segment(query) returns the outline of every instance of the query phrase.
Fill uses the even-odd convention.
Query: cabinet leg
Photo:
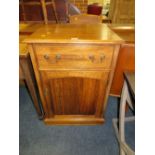
[[[40,106],[38,97],[37,92],[36,86],[35,83],[34,76],[30,60],[28,58],[24,60],[23,59],[21,64],[24,72],[24,75],[26,83],[27,86],[33,102],[37,113],[40,119],[42,119],[43,116],[42,111]]]

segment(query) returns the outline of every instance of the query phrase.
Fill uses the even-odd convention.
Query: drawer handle
[[[105,60],[105,55],[104,54],[100,56],[100,62],[103,62],[104,58]]]
[[[95,58],[94,56],[95,55],[89,55],[89,58],[93,63]]]
[[[55,58],[56,58],[56,62],[57,61],[61,59],[61,54],[57,54]]]
[[[45,54],[44,57],[47,61],[49,59],[49,55],[47,54]]]

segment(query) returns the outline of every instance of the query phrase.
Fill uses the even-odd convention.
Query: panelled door
[[[40,71],[40,74],[42,78],[44,95],[46,101],[47,111],[45,111],[46,116],[48,117],[52,117],[55,115],[88,115],[99,116],[102,112],[101,106],[103,105],[105,92],[107,84],[107,81],[109,73],[108,71],[102,71],[104,72],[98,71]]]

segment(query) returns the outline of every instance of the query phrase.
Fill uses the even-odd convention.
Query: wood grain
[[[46,118],[44,121],[46,125],[101,125],[105,122],[104,118],[97,118],[91,115],[92,116],[80,115],[57,115],[55,116],[53,117],[55,118]]]
[[[50,24],[49,25],[45,25],[43,26],[35,32],[27,39],[24,40],[25,43],[49,43],[79,43],[84,44],[88,43],[97,44],[103,44],[101,43],[108,44],[119,44],[124,42],[124,40],[115,33],[113,33],[111,29],[105,24]]]
[[[115,68],[119,51],[120,45],[123,41],[114,33],[106,26],[101,24],[94,26],[93,24],[88,26],[87,24],[80,25],[64,24],[59,24],[57,25],[51,25],[43,27],[26,40],[25,41],[28,45],[34,69],[38,85],[43,107],[45,113],[45,117],[44,122],[47,124],[58,124],[56,125],[65,124],[90,124],[100,124],[104,122],[103,116],[106,109],[107,101]],[[105,61],[101,62],[101,54],[105,53]],[[79,40],[70,40],[76,36],[75,35],[79,36]],[[56,62],[51,61],[57,57],[58,55]],[[89,57],[89,56],[91,53],[95,58]]]
[[[112,20],[112,23],[127,23],[125,24],[130,23],[135,23],[135,0],[125,0],[127,1],[121,0],[110,0],[110,7],[108,17],[109,18]]]
[[[20,68],[19,73],[19,77],[20,81],[21,79],[26,81],[26,84],[28,88],[30,94],[32,98],[33,103],[39,117],[40,118],[44,117],[43,116],[39,102],[39,97],[38,99],[39,95],[38,97],[37,87],[36,85],[33,71],[32,66],[29,55],[25,56],[27,57],[23,57],[23,55],[22,55],[19,60],[19,68]]]
[[[114,75],[110,92],[111,95],[119,97],[121,94],[122,89],[123,85],[124,78],[123,77],[123,72],[126,71],[135,71],[135,32],[134,25],[128,24],[129,25],[119,24],[112,24],[108,26],[123,39],[125,40],[125,43],[122,44],[119,53],[118,58]]]
[[[27,48],[27,44],[23,43],[21,43],[24,38],[29,37],[26,35],[20,35],[19,38],[19,80],[23,80],[26,84],[29,92],[31,96],[34,106],[38,115],[40,119],[44,116],[43,115],[40,104],[39,103],[39,98],[38,94],[37,87],[34,74],[32,64],[31,62],[29,53]]]
[[[86,23],[85,24],[91,23],[90,24],[102,23],[102,17],[97,15],[83,14],[79,14],[75,15],[69,16],[69,23],[73,24],[77,24],[82,23],[80,24],[84,23],[82,24]]]
[[[69,45],[65,45],[61,44],[57,45],[47,45],[47,46],[37,44],[39,45],[35,45],[35,47],[36,55],[39,67],[40,70],[47,69],[51,69],[49,68],[56,69],[66,69],[72,68],[76,69],[83,68],[88,68],[109,69],[110,67],[114,49],[112,46],[104,46],[80,45],[75,44]],[[59,56],[59,58],[56,57]]]
[[[135,45],[133,44],[125,44],[121,46],[119,54],[117,63],[115,71],[113,80],[110,93],[111,95],[120,96],[121,94],[122,89],[123,85],[124,78],[123,77],[123,72],[126,71],[134,71],[135,69]]]
[[[53,107],[54,113],[54,114],[59,115],[57,114],[66,115],[72,115],[74,114],[79,115],[83,114],[88,115],[92,114],[93,116],[96,112],[96,108],[97,104],[102,104],[102,100],[100,100],[100,96],[104,96],[105,89],[107,85],[108,72],[84,71],[68,71],[69,74],[66,74],[66,71],[62,71],[56,72],[60,74],[55,75],[55,71],[41,71],[41,76],[44,84],[44,86],[46,82],[46,89],[46,95],[47,103],[49,104],[48,107]],[[96,77],[91,78],[91,75],[96,75]],[[53,108],[48,108],[51,109]]]

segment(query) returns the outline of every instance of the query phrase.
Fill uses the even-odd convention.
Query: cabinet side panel
[[[126,71],[134,71],[135,69],[135,48],[134,44],[126,44],[122,46],[121,46],[119,54],[117,63],[115,71],[113,80],[110,93],[112,95],[120,96],[123,85],[123,72]]]
[[[32,63],[35,74],[36,79],[39,91],[39,92],[41,99],[42,104],[45,117],[49,117],[48,108],[43,94],[43,90],[40,76],[38,69],[37,61],[36,60],[35,55],[35,51],[32,44],[29,44],[28,46],[28,50],[29,50]]]

